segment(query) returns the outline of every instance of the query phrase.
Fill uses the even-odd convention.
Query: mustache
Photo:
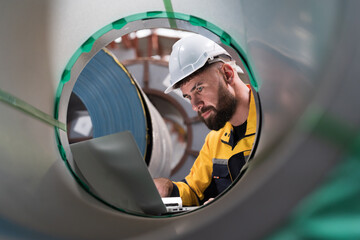
[[[203,113],[209,110],[214,110],[212,111],[216,112],[216,109],[212,106],[209,106],[201,108],[200,112],[199,110],[198,113],[199,116]]]

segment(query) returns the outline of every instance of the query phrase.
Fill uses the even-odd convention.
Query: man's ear
[[[224,63],[222,67],[223,70],[226,78],[226,82],[229,84],[232,84],[234,81],[234,74],[235,74],[233,69],[229,64],[225,63]]]

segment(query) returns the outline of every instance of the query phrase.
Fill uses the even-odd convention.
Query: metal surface
[[[262,104],[263,122],[261,137],[252,168],[239,183],[218,200],[206,207],[185,215],[156,219],[129,215],[111,209],[87,194],[72,177],[58,151],[54,128],[8,105],[0,103],[0,170],[0,222],[0,236],[4,238],[35,239],[112,239],[116,238],[159,239],[221,238],[240,235],[245,239],[260,239],[267,235],[286,217],[297,202],[313,190],[330,169],[342,159],[342,147],[314,133],[322,118],[315,118],[310,124],[307,120],[316,112],[315,116],[329,115],[338,117],[345,124],[358,129],[360,118],[358,108],[359,98],[356,91],[359,87],[357,66],[360,60],[359,52],[359,1],[226,1],[196,1],[184,0],[171,2],[174,11],[196,16],[214,24],[230,35],[243,49],[250,67],[259,84],[259,90]],[[93,34],[104,26],[125,16],[152,11],[165,11],[164,1],[81,1],[0,1],[0,88],[36,107],[49,115],[53,115],[56,90],[66,64],[77,49]],[[131,29],[148,27],[144,21]],[[199,31],[204,31],[200,26],[193,26]],[[102,45],[107,43],[100,40],[97,44]],[[72,74],[78,74],[75,68]]]

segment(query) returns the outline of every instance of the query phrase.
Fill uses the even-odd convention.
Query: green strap
[[[64,131],[66,131],[66,124],[63,123],[55,119],[51,116],[34,107],[33,106],[18,98],[0,89],[0,101],[1,101],[8,104],[13,107],[18,109],[42,121],[58,128]]]
[[[343,239],[360,239],[360,209],[359,205],[360,195],[360,188],[357,186],[360,181],[360,133],[358,129],[345,122],[341,118],[325,113],[319,108],[314,108],[309,111],[308,117],[305,120],[303,126],[319,137],[340,147],[343,151],[343,158],[338,164],[325,178],[321,186],[304,198],[294,209],[284,225],[277,229],[266,238],[267,240],[310,239],[330,239],[334,240]]]
[[[168,18],[171,29],[172,28],[176,29],[177,27],[177,25],[175,21],[175,16],[172,5],[171,0],[163,0],[166,11]]]
[[[324,110],[319,107],[315,106],[311,106],[308,110],[300,126],[304,131],[310,132],[319,137],[335,144],[339,146],[344,150],[350,152],[354,151],[354,144],[358,144],[354,140],[358,138],[359,134],[358,130],[353,128],[348,124],[341,119],[328,113]]]

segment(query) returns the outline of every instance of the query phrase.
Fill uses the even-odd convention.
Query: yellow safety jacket
[[[199,154],[192,167],[190,172],[183,181],[173,183],[174,187],[171,196],[181,196],[184,206],[200,205],[210,198],[215,197],[228,187],[235,179],[241,171],[247,161],[255,140],[256,126],[256,108],[253,94],[251,94],[249,110],[249,114],[246,122],[240,126],[242,133],[238,142],[234,142],[234,128],[228,121],[223,128],[217,131],[211,131],[207,136],[204,144]]]

